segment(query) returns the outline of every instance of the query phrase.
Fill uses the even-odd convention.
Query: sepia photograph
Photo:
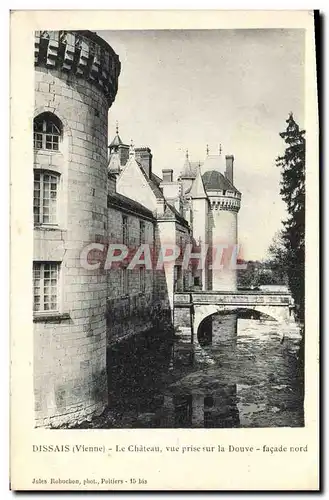
[[[35,32],[35,111],[33,124],[34,228],[33,285],[34,371],[36,426],[76,428],[239,427],[303,426],[304,250],[305,216],[304,43],[304,29],[253,29],[247,30],[69,31]]]
[[[12,451],[22,442],[20,451],[13,458],[17,489],[231,489],[232,472],[223,472],[234,464],[242,470],[236,489],[272,489],[317,488],[318,312],[318,178],[316,88],[313,12],[299,11],[297,17],[283,13],[220,12],[186,13],[153,12],[145,19],[142,12],[111,13],[83,12],[74,24],[68,12],[46,24],[46,13],[36,12],[33,18],[25,11],[14,13],[12,88],[12,298],[12,310],[20,312],[12,323]],[[18,55],[24,62],[27,101],[20,108]],[[185,484],[201,459],[209,471]],[[24,428],[19,425],[20,393],[26,398]],[[31,469],[17,476],[22,458],[31,462]],[[17,36],[19,26],[27,26],[26,35]],[[224,465],[221,477],[213,469]],[[271,469],[278,471],[270,479],[266,473]],[[181,472],[176,471],[179,457],[182,462]],[[18,166],[24,157],[24,173]]]

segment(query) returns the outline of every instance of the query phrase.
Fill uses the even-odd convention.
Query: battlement
[[[241,201],[241,193],[236,192],[232,195],[227,195],[219,194],[213,197],[213,193],[208,193],[209,197],[211,210],[214,211],[224,210],[236,212],[240,211]]]
[[[118,79],[121,68],[121,64],[118,56],[108,44],[96,34],[90,31],[35,31],[35,66],[57,69],[57,70],[72,74],[79,78],[83,78],[94,84],[104,92],[109,106],[110,107],[114,100],[118,89]]]

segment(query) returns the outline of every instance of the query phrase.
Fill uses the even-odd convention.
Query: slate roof
[[[199,167],[199,162],[191,162],[188,157],[189,156],[186,156],[184,164],[182,170],[180,174],[180,178],[193,178],[193,180],[196,176],[197,170],[198,165]]]
[[[159,177],[159,176],[152,172],[152,177],[153,177],[155,182],[158,184],[160,184],[163,180],[163,179]]]
[[[184,218],[174,206],[168,203],[166,204],[168,204],[170,208],[173,212],[175,216],[175,217],[179,222],[187,227],[189,227],[189,225],[185,218]]]
[[[159,185],[162,180],[157,175],[152,172],[151,173],[151,177],[148,177],[141,164],[141,163],[135,160],[136,162],[139,166],[143,175],[148,183],[153,192],[158,199],[164,199],[163,194],[161,189]]]
[[[215,190],[229,190],[235,192],[240,193],[228,179],[221,173],[215,170],[205,172],[202,176],[203,181],[206,191]]]
[[[118,146],[123,144],[123,143],[118,133],[117,133],[111,143],[109,147]]]
[[[138,213],[150,218],[155,219],[154,214],[148,209],[141,204],[121,194],[116,192],[108,195],[108,203],[107,201],[108,206],[114,206],[120,209],[127,209],[130,211],[138,212]]]

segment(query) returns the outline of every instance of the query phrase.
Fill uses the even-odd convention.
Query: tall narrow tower
[[[234,157],[231,155],[225,156],[226,162],[225,168],[220,149],[219,155],[208,155],[203,165],[203,180],[206,191],[209,198],[211,211],[210,224],[212,228],[212,245],[214,252],[212,266],[212,289],[216,291],[235,291],[237,288],[237,272],[235,267],[237,255],[236,255],[238,240],[238,213],[240,208],[241,198],[241,193],[234,187],[233,167]],[[224,174],[220,171],[225,169]]]
[[[190,193],[192,203],[193,217],[193,237],[200,248],[200,252],[207,251],[207,246],[209,243],[209,201],[205,189],[201,174],[200,168],[198,166],[195,180],[194,181]],[[203,291],[208,290],[209,288],[209,280],[208,259],[205,257],[203,268],[195,271],[197,276],[200,278],[200,284]],[[204,250],[201,250],[203,246]]]
[[[107,169],[108,111],[116,96],[120,69],[119,58],[110,46],[95,33],[88,31],[40,31],[35,34],[35,107],[34,130],[34,315],[34,382],[36,417],[36,426],[57,426],[76,423],[103,411],[107,401],[106,350],[106,334],[105,311],[107,296],[107,275],[99,269],[89,268],[87,257],[81,260],[81,252],[91,243],[104,240],[107,234]]]

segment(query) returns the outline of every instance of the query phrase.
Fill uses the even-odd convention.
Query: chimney
[[[227,155],[225,156],[226,162],[226,168],[225,175],[228,180],[233,184],[233,170],[234,156],[232,155]]]
[[[140,148],[135,148],[135,157],[136,161],[140,163],[142,167],[148,178],[150,178],[152,171],[152,156],[151,149],[148,147],[138,147]]]
[[[163,182],[168,183],[174,182],[173,181],[173,170],[171,169],[163,169],[162,172]]]

